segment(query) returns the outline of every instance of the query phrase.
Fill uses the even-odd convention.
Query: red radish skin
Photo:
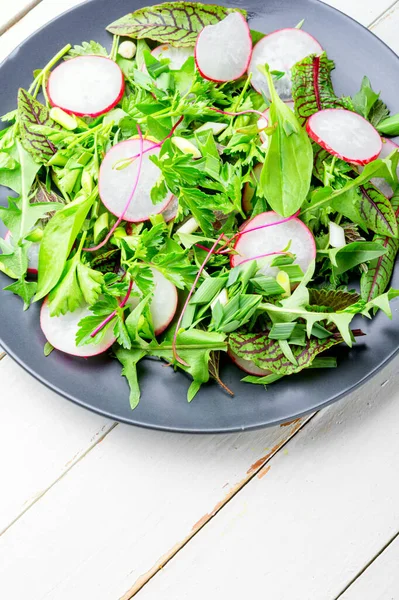
[[[117,169],[116,166],[121,165],[128,159],[139,154],[140,141],[136,138],[121,142],[110,149],[101,164],[99,176],[99,194],[103,203],[109,211],[117,217],[121,216],[131,193],[132,181],[134,181],[139,162],[135,160],[122,169]],[[159,168],[149,160],[149,155],[159,155],[160,148],[148,139],[144,139],[144,152],[140,177],[134,197],[123,219],[129,222],[142,222],[148,220],[150,216],[163,212],[170,202],[170,195],[165,200],[157,204],[153,204],[149,193],[159,179],[160,173]]]
[[[266,376],[271,374],[271,371],[257,367],[253,361],[244,359],[240,357],[235,353],[229,349],[228,354],[231,359],[235,365],[245,372],[251,375],[256,376]]]
[[[155,268],[151,267],[155,285],[153,298],[150,304],[150,310],[153,322],[155,335],[159,335],[165,331],[172,321],[176,313],[178,302],[178,297],[177,290],[174,284],[167,279],[162,273]],[[139,303],[141,298],[132,295],[126,304],[133,310]],[[137,286],[133,286],[133,292],[138,290]]]
[[[282,252],[290,244],[289,251],[296,255],[295,263],[299,265],[304,273],[316,256],[316,247],[313,235],[304,223],[296,217],[281,222],[283,218],[272,210],[260,214],[246,222],[233,248],[238,253],[231,256],[230,260],[232,268],[251,259],[270,253]],[[269,266],[275,255],[257,261],[262,274],[276,277],[279,268]],[[262,226],[265,228],[255,229]]]
[[[162,213],[164,218],[166,222],[169,222],[175,219],[177,215],[179,206],[177,197],[176,196],[172,194],[170,197],[169,203],[163,211]]]
[[[311,54],[320,54],[323,50],[315,38],[303,30],[294,28],[287,28],[272,32],[260,40],[254,47],[248,69],[248,74],[252,73],[252,77],[251,82],[256,91],[260,93],[264,92],[270,99],[269,89],[265,76],[259,71],[258,66],[268,64],[271,71],[275,71],[286,72],[285,76],[279,79],[274,82],[277,92],[282,100],[292,100],[291,89],[291,68],[298,62]]]
[[[40,243],[36,242],[31,244],[28,249],[27,256],[28,254],[28,267],[27,271],[29,274],[36,275],[38,274],[38,267],[39,257]],[[11,232],[8,230],[4,238],[5,242],[11,242]]]
[[[47,340],[53,347],[62,352],[78,357],[87,358],[101,354],[107,351],[117,339],[114,335],[112,325],[108,328],[103,339],[100,343],[91,343],[81,346],[77,346],[75,339],[80,320],[93,314],[87,307],[77,309],[72,313],[67,313],[58,317],[51,317],[48,299],[47,297],[42,304],[40,316],[40,322],[41,328]]]
[[[312,139],[331,154],[347,162],[363,166],[378,158],[382,149],[382,141],[377,131],[368,121],[358,114],[344,109],[325,109],[310,116],[306,124],[307,133]]]
[[[376,177],[371,179],[371,183],[385,196],[389,199],[391,199],[394,193],[394,191],[389,183],[383,178]],[[379,159],[383,159],[388,157],[394,150],[399,150],[399,146],[391,140],[382,137],[382,149],[378,157]],[[364,167],[359,167],[358,171],[361,173]],[[399,178],[399,165],[396,172]]]
[[[242,198],[242,206],[243,210],[246,214],[251,213],[253,209],[252,200],[255,194],[256,189],[256,185],[258,184],[263,166],[263,163],[257,163],[253,169],[252,180],[255,185],[255,188],[250,182],[246,182],[244,186]]]
[[[119,103],[123,96],[125,89],[125,83],[123,74],[119,66],[113,61],[106,57],[89,55],[74,58],[64,62],[55,69],[50,75],[47,87],[47,91],[50,103],[54,107],[59,107],[67,113],[82,117],[86,116],[97,117],[110,111]],[[71,93],[77,87],[75,94]]]
[[[195,59],[196,65],[202,77],[212,81],[221,83],[238,79],[245,74],[250,62],[252,49],[252,42],[249,27],[242,13],[234,12],[218,23],[206,26],[198,36],[195,48]]]

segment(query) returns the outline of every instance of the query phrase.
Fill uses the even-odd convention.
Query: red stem
[[[177,336],[186,310],[193,294],[196,286],[205,267],[207,263],[211,257],[215,248],[222,238],[224,234],[221,234],[215,242],[205,258],[199,270],[185,302],[177,323],[173,339],[172,346],[172,350],[174,359],[181,364],[185,366],[190,366],[179,357],[176,348],[177,340]]]
[[[90,337],[93,338],[117,315],[118,309],[116,309],[90,334]],[[130,297],[132,290],[133,284],[133,280],[131,279],[129,283],[128,291],[127,292],[123,300],[119,305],[119,309],[124,307],[128,301]]]

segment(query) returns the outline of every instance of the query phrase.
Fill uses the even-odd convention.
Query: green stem
[[[114,35],[113,40],[113,42],[110,54],[109,56],[111,60],[116,61],[116,59],[119,43],[119,37],[118,35]]]
[[[62,57],[71,50],[72,47],[71,44],[68,44],[58,52],[40,72],[36,77],[32,83],[28,91],[31,96],[35,88],[39,82],[39,87],[43,77]]]
[[[26,189],[26,183],[23,171],[24,165],[24,160],[22,154],[22,147],[19,141],[17,141],[18,155],[21,168],[21,212],[20,235],[21,240],[25,235],[26,219],[26,215],[29,208],[29,199],[28,194],[29,190]]]

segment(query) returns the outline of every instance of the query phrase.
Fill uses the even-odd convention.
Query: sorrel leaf
[[[328,59],[325,51],[319,56],[310,55],[295,65],[292,70],[292,93],[295,104],[295,111],[302,125],[307,121],[308,117],[322,109],[337,108],[345,108],[349,110],[353,110],[353,105],[351,99],[346,97],[338,98],[334,92],[331,79],[331,72],[335,67],[334,62]]]
[[[373,240],[381,244],[386,250],[386,254],[371,262],[367,272],[362,274],[361,281],[361,295],[363,300],[368,301],[372,300],[383,293],[387,287],[391,278],[395,261],[399,248],[399,240],[396,238],[386,237],[379,235],[375,235]],[[396,193],[392,200],[392,207],[399,226],[399,193]]]
[[[367,226],[369,228],[376,233],[384,236],[397,237],[398,233],[398,226],[394,210],[389,200],[371,183],[367,183],[359,187],[360,197],[359,211]]]
[[[140,9],[121,18],[108,26],[107,30],[114,34],[140,39],[146,38],[164,43],[170,43],[175,46],[182,47],[194,46],[198,34],[205,26],[219,22],[229,14],[238,10],[210,4],[206,5],[194,2],[181,2],[177,1],[161,4]],[[245,15],[245,11],[239,10]]]
[[[50,118],[48,108],[43,105],[35,99],[26,91],[21,88],[18,93],[18,120],[20,127],[21,142],[25,150],[32,155],[36,162],[45,163],[55,154],[57,150],[54,144],[43,134],[32,131],[31,125],[43,125],[57,129],[62,129]]]
[[[334,312],[346,309],[349,306],[356,303],[360,299],[360,295],[355,292],[348,292],[341,290],[333,290],[309,288],[309,304],[312,306],[316,306],[330,309]]]

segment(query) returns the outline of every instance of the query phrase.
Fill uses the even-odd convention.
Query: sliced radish
[[[180,70],[189,57],[194,55],[194,48],[180,48],[172,46],[169,44],[162,44],[154,49],[151,53],[157,60],[164,59],[169,59],[169,68],[172,70]]]
[[[305,127],[309,136],[322,147],[330,153],[345,161],[360,165],[364,165],[378,158],[382,148],[382,141],[377,131],[368,121],[358,114],[344,109],[324,109],[310,116]]]
[[[153,322],[154,330],[156,335],[161,334],[170,324],[176,312],[178,300],[177,290],[173,283],[168,280],[161,272],[154,268],[151,268],[155,283],[153,299],[150,304],[150,310]],[[141,297],[133,296],[128,300],[127,305],[133,309],[140,303]],[[133,285],[133,291],[138,291],[137,287]]]
[[[88,55],[75,58],[67,61],[58,66],[50,75],[48,83],[48,94],[51,105],[61,108],[66,112],[81,116],[97,117],[111,110],[122,98],[125,86],[123,73],[118,65],[113,61],[105,57]]]
[[[394,191],[389,183],[383,178],[378,177],[371,179],[371,183],[385,196],[389,199],[393,197]],[[398,150],[399,146],[392,141],[388,139],[382,138],[382,149],[378,157],[379,159],[383,159],[388,157],[394,150]],[[362,172],[364,167],[359,167],[359,172]],[[399,177],[399,165],[396,172]]]
[[[58,350],[75,356],[84,357],[91,357],[102,353],[109,349],[116,340],[113,331],[113,326],[108,327],[103,339],[100,343],[91,343],[81,346],[76,346],[76,337],[79,322],[85,317],[94,315],[87,307],[79,308],[73,312],[56,317],[51,317],[48,299],[45,299],[42,305],[40,316],[40,320],[41,328],[48,342]]]
[[[30,244],[27,252],[28,260],[28,273],[37,275],[38,273],[39,254],[40,246],[40,242],[35,242]],[[8,230],[4,238],[5,241],[11,243],[12,239],[11,232]]]
[[[302,30],[293,28],[288,28],[276,31],[261,39],[254,47],[250,63],[248,67],[248,73],[252,73],[252,77],[251,82],[254,88],[260,93],[264,92],[266,96],[270,98],[269,88],[265,76],[259,71],[258,66],[269,65],[270,71],[285,72],[284,76],[274,82],[276,90],[282,100],[288,100],[292,99],[291,90],[291,68],[298,62],[311,54],[321,54],[322,48],[318,42],[309,34]]]
[[[241,13],[233,12],[220,22],[205,27],[198,36],[195,48],[195,59],[197,67],[202,76],[210,81],[223,82],[235,80],[241,77],[248,67],[251,56],[252,46],[250,31],[247,22]]]
[[[270,116],[269,117],[270,111],[270,107],[263,112],[264,117],[258,120],[257,124],[259,131],[259,135],[264,147],[267,147],[269,137],[263,130],[269,126]],[[294,112],[295,108],[295,103],[291,100],[285,102],[288,107]]]
[[[266,376],[272,373],[270,370],[263,369],[255,365],[253,361],[241,358],[235,353],[229,349],[228,354],[234,363],[242,370],[247,373],[251,375],[258,376]]]
[[[242,201],[242,205],[243,211],[247,214],[251,212],[253,208],[252,201],[256,191],[256,187],[260,179],[261,172],[263,167],[263,163],[257,163],[253,169],[252,178],[252,182],[246,182],[243,189]]]
[[[270,267],[270,263],[277,257],[271,253],[278,253],[283,251],[288,247],[290,252],[296,255],[295,263],[299,265],[304,273],[315,258],[316,254],[315,241],[312,234],[305,224],[297,218],[284,219],[272,210],[260,214],[247,222],[241,231],[234,248],[237,253],[231,256],[231,266],[234,267],[249,260],[257,260],[261,273],[268,276],[277,276],[279,269],[275,267]],[[266,253],[271,255],[265,257]]]
[[[121,142],[110,149],[101,164],[99,176],[99,192],[102,202],[111,213],[118,217],[122,215],[131,194],[133,184],[135,180],[139,163],[138,156],[140,152],[140,142],[138,138]],[[159,147],[148,150],[154,144],[151,140],[144,139],[144,152],[141,171],[135,194],[123,219],[130,222],[140,222],[149,219],[150,215],[161,213],[168,205],[170,201],[169,194],[163,202],[153,205],[150,194],[151,190],[158,180],[160,175],[160,170],[148,157],[159,154]],[[128,159],[134,156],[138,157],[129,163]]]
[[[169,202],[167,206],[162,213],[164,218],[166,222],[168,222],[176,218],[178,211],[179,204],[178,201],[177,197],[171,194]]]

